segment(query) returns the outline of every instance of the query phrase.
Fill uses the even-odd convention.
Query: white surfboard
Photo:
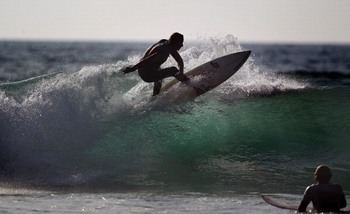
[[[167,94],[171,94],[172,98],[178,99],[183,97],[190,98],[194,98],[211,90],[227,80],[228,79],[241,68],[248,58],[251,52],[252,51],[244,51],[242,52],[234,53],[212,60],[197,67],[185,73],[190,79],[190,81],[180,82],[175,79],[166,84],[162,89],[160,93]]]
[[[299,206],[297,205],[293,205],[283,204],[276,201],[275,201],[267,196],[263,195],[261,195],[262,199],[267,203],[273,206],[283,209],[285,209],[297,211]]]

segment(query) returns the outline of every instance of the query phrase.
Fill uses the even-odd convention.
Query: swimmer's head
[[[332,175],[330,168],[324,165],[321,165],[317,167],[314,174],[315,178],[318,182],[324,183],[328,183],[331,179]]]

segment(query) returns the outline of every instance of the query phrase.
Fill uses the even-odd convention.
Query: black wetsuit
[[[152,51],[156,48],[158,49],[156,58],[154,58],[154,62],[150,66],[146,66],[139,69],[138,70],[139,75],[143,81],[148,82],[155,82],[160,81],[165,78],[173,76],[179,71],[176,67],[160,68],[160,67],[168,58],[170,54],[170,47],[167,40],[164,39],[162,40],[148,48],[143,58],[141,59],[143,59],[149,56]]]
[[[315,184],[307,187],[305,191],[304,195],[298,210],[300,212],[306,212],[306,208],[308,204],[312,201],[314,208],[317,212],[339,212],[341,208],[346,207],[347,203],[344,193],[340,185],[327,183],[318,183],[320,184]]]

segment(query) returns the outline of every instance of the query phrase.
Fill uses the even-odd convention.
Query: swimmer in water
[[[340,208],[341,209],[347,206],[347,204],[345,196],[341,186],[337,184],[331,184],[330,180],[332,176],[331,170],[327,166],[321,165],[316,168],[314,175],[317,184],[310,185],[306,189],[302,200],[298,208],[298,212],[306,212],[306,209],[309,203],[312,202],[315,210],[319,213],[327,212],[340,212]]]

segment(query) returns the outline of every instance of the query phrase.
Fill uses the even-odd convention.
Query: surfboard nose
[[[251,53],[251,51],[249,50],[245,51],[240,52],[246,54],[247,57],[249,57]]]

